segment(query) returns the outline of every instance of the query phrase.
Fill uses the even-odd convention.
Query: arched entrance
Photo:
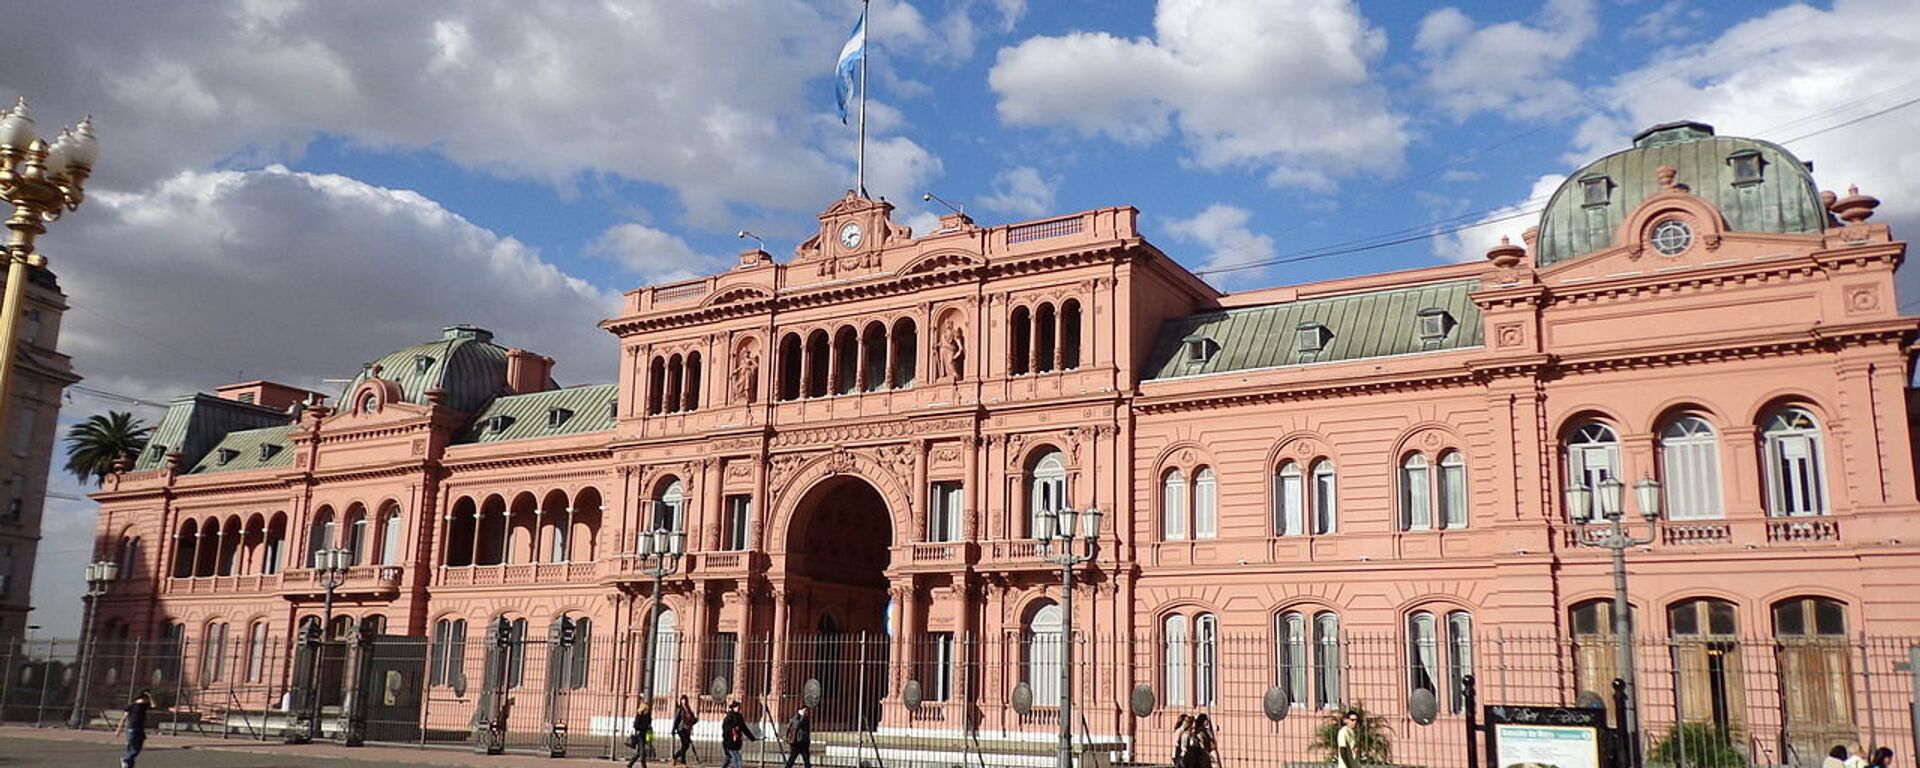
[[[886,686],[891,612],[888,574],[893,525],[886,501],[872,485],[857,477],[843,475],[825,479],[808,491],[796,508],[786,542],[786,579],[797,610],[789,637],[789,694],[793,697],[782,710],[792,711],[808,680],[818,680],[823,698],[812,715],[817,728],[831,730],[876,727]]]

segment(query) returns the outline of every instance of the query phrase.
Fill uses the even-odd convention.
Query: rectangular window
[[[1306,532],[1304,522],[1304,481],[1296,465],[1289,464],[1275,476],[1275,534],[1281,536],[1293,536],[1302,535]]]
[[[14,558],[14,545],[0,545],[0,597],[9,596],[11,592],[12,578],[15,569]]]
[[[1301,613],[1285,613],[1278,618],[1276,626],[1276,644],[1278,675],[1277,684],[1287,692],[1289,702],[1295,705],[1304,705],[1307,700],[1307,666],[1308,660],[1305,621]]]
[[[268,627],[265,622],[257,622],[253,624],[249,640],[247,663],[245,674],[245,681],[249,683],[258,683],[262,681],[265,667],[265,657],[267,650],[267,641]]]
[[[1322,613],[1314,617],[1314,706],[1323,709],[1337,708],[1341,702],[1341,649],[1339,633],[1339,622],[1336,614]]]
[[[5,518],[7,522],[17,523],[22,519],[26,495],[27,477],[23,474],[14,474],[8,482],[9,490],[9,501]]]
[[[932,483],[930,493],[928,536],[929,542],[951,542],[960,540],[963,484],[957,481],[941,481]]]
[[[751,523],[751,495],[735,494],[726,496],[726,508],[725,549],[735,551],[743,551],[749,548],[749,534]]]
[[[17,409],[10,436],[10,445],[12,453],[17,456],[25,456],[30,452],[38,419],[38,408],[23,405]]]
[[[43,316],[40,309],[29,309],[24,312],[24,326],[22,332],[22,341],[30,345],[36,345],[43,330]]]
[[[1449,665],[1449,710],[1454,713],[1462,713],[1466,707],[1464,678],[1474,674],[1471,616],[1464,612],[1453,612],[1448,615]]]
[[[1462,529],[1468,526],[1466,472],[1464,462],[1457,453],[1443,458],[1440,465],[1439,504],[1443,514],[1443,525],[1449,529]]]
[[[1774,465],[1770,478],[1775,502],[1773,512],[1774,516],[1810,516],[1826,514],[1824,491],[1815,461],[1817,453],[1810,438],[1802,434],[1768,437],[1770,458]]]
[[[1209,539],[1216,538],[1218,533],[1217,484],[1214,474],[1211,469],[1202,469],[1196,476],[1194,491],[1194,538],[1199,539]]]
[[[1332,534],[1336,528],[1336,481],[1334,471],[1327,462],[1323,462],[1314,469],[1314,534]]]
[[[724,680],[730,691],[733,687],[734,670],[738,652],[738,633],[724,632],[714,634],[707,657],[707,667],[702,683],[710,686],[715,679]]]
[[[937,632],[928,634],[926,662],[928,666],[926,673],[927,685],[923,692],[926,701],[948,701],[952,696],[952,683],[954,663],[954,634],[947,632]]]
[[[1428,470],[1424,458],[1411,457],[1403,464],[1401,472],[1401,497],[1403,530],[1424,531],[1432,528],[1432,518],[1429,496]]]
[[[1720,476],[1717,458],[1717,445],[1710,439],[1669,440],[1662,444],[1662,462],[1667,489],[1668,515],[1673,520],[1718,519],[1724,515],[1720,501]]]
[[[1422,690],[1437,693],[1435,678],[1438,667],[1438,648],[1434,616],[1423,612],[1409,616],[1407,627],[1408,648],[1407,652],[1408,670],[1408,694]]]
[[[241,393],[238,397],[238,402],[246,404],[254,404],[256,397],[255,393],[249,392]]]

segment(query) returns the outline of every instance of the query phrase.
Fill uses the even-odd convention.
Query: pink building
[[[100,492],[100,552],[120,551],[130,575],[101,602],[101,638],[194,643],[184,671],[202,684],[284,689],[287,638],[322,611],[310,553],[338,545],[356,562],[337,594],[337,621],[372,619],[388,633],[430,638],[429,701],[466,702],[458,642],[479,645],[497,618],[537,638],[559,616],[588,620],[587,635],[626,643],[645,636],[654,593],[635,541],[656,526],[687,532],[689,555],[667,582],[659,630],[698,649],[597,656],[578,662],[579,687],[633,699],[654,656],[660,692],[706,691],[716,675],[734,695],[794,692],[805,639],[868,632],[887,646],[866,687],[882,732],[962,726],[892,706],[912,679],[931,703],[959,702],[984,732],[1049,734],[1043,711],[1058,691],[1059,571],[1034,556],[1032,517],[1063,504],[1106,511],[1099,552],[1074,600],[1086,729],[1150,751],[1163,722],[1128,715],[1128,692],[1147,684],[1163,708],[1255,712],[1268,685],[1304,709],[1362,699],[1393,711],[1407,689],[1437,690],[1444,711],[1477,658],[1487,681],[1497,636],[1549,641],[1548,699],[1604,687],[1613,674],[1608,553],[1576,546],[1563,489],[1624,480],[1626,513],[1637,517],[1634,483],[1657,478],[1665,521],[1653,543],[1630,554],[1639,634],[1668,642],[1673,710],[1754,735],[1742,748],[1824,754],[1826,742],[1862,740],[1871,703],[1854,692],[1865,636],[1920,635],[1920,529],[1907,389],[1916,320],[1900,316],[1893,278],[1905,248],[1871,218],[1873,198],[1818,192],[1806,165],[1779,146],[1687,123],[1662,125],[1569,176],[1523,244],[1499,246],[1485,261],[1234,293],[1211,288],[1143,237],[1134,208],[1109,208],[985,229],[958,214],[918,237],[890,219],[892,205],[849,195],[819,215],[820,230],[785,263],[751,250],[726,274],[635,290],[602,328],[622,341],[617,384],[558,387],[550,360],[467,326],[378,358],[326,408],[310,393],[258,382],[176,400],[147,454]],[[1342,637],[1382,637],[1394,674],[1362,681]],[[1237,637],[1266,674],[1225,684],[1224,645]],[[1784,703],[1760,702],[1737,682],[1767,665]],[[1041,705],[1021,716],[1004,704],[1022,681]],[[1766,654],[1739,655],[1743,639],[1767,640]],[[746,648],[764,638],[765,674]]]

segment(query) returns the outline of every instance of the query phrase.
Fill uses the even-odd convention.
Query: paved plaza
[[[391,747],[348,748],[330,744],[290,746],[272,742],[196,737],[152,736],[137,764],[143,768],[278,768],[298,765],[303,768],[375,768],[385,766],[450,766],[483,765],[493,768],[552,768],[570,765],[615,765],[609,761],[586,759],[557,760],[529,755],[480,756],[464,750]],[[0,768],[70,768],[109,767],[117,765],[121,750],[120,741],[107,733],[9,727],[0,730]]]

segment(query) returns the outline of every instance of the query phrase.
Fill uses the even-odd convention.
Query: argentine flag
[[[863,10],[840,54],[836,70],[836,93],[840,115],[844,125],[848,122],[848,103],[854,89],[857,67],[866,55],[866,33],[867,11],[863,6]]]

